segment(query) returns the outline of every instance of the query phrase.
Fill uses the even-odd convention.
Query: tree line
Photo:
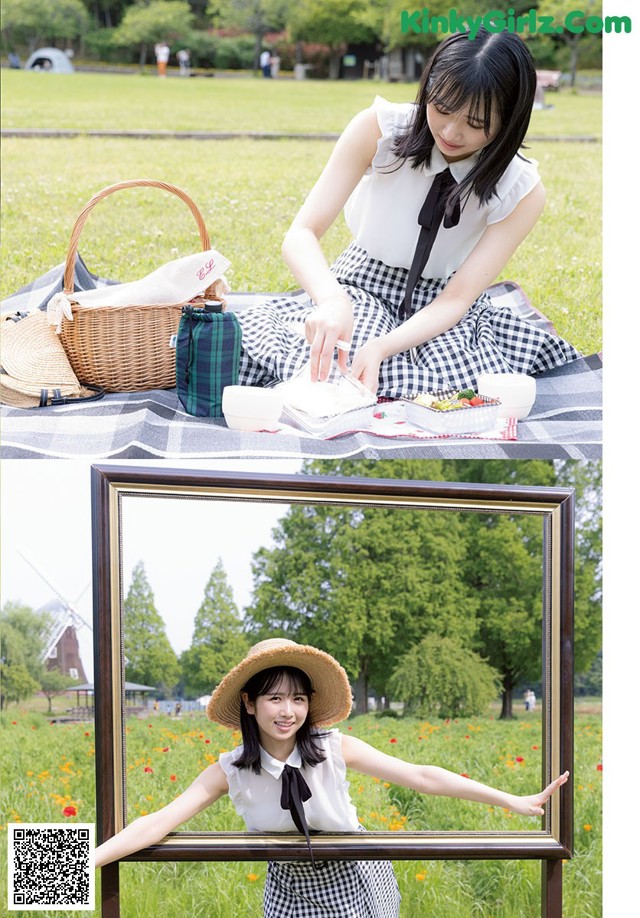
[[[404,0],[3,0],[1,12],[2,41],[6,52],[26,47],[31,51],[44,44],[75,43],[91,57],[105,60],[135,52],[143,65],[156,42],[168,41],[174,53],[187,46],[196,65],[222,68],[237,66],[258,68],[259,53],[267,38],[282,58],[283,69],[291,69],[293,63],[328,57],[328,76],[338,76],[339,63],[348,46],[368,46],[378,55],[393,49],[427,51],[447,35],[443,29],[418,34],[402,28],[402,13],[414,8]],[[582,66],[601,68],[601,35],[563,31],[540,35],[533,30],[523,34],[530,46],[538,67],[577,70],[579,48]],[[575,13],[573,0],[513,0],[508,7],[513,18],[532,10],[561,24],[567,12]],[[481,17],[489,11],[484,0],[463,0],[453,11],[460,16]],[[428,14],[446,21],[452,12],[449,0],[431,0]],[[587,0],[580,6],[586,16],[602,16],[602,0]]]
[[[542,526],[540,518],[528,514],[486,513],[291,504],[272,532],[272,544],[259,549],[252,558],[253,594],[245,610],[238,609],[221,559],[216,560],[194,621],[190,646],[178,656],[171,646],[142,561],[135,566],[123,605],[125,672],[127,681],[153,686],[161,695],[194,698],[207,695],[253,644],[267,637],[284,637],[321,647],[341,661],[352,680],[356,710],[367,711],[367,697],[402,702],[405,710],[422,716],[455,716],[482,713],[496,697],[502,698],[501,717],[512,717],[514,693],[520,685],[540,682],[542,657]],[[412,460],[322,462],[306,461],[302,473],[421,480],[573,487],[576,492],[575,637],[576,674],[584,682],[601,648],[601,464],[517,459],[511,462]],[[10,616],[2,615],[11,627],[3,637],[3,668],[34,658],[33,647],[18,660]]]
[[[177,688],[188,699],[206,695],[254,642],[277,635],[321,647],[341,660],[352,681],[357,711],[366,710],[368,696],[403,702],[409,712],[447,716],[478,713],[500,695],[503,718],[512,716],[514,692],[523,682],[541,679],[542,569],[542,527],[539,518],[527,515],[464,513],[293,504],[274,528],[271,545],[258,550],[252,558],[253,595],[246,609],[238,610],[220,559],[213,569],[195,619],[191,645],[179,658],[171,649],[141,562],[137,565],[124,605],[126,673],[129,680],[159,686],[169,693]],[[577,495],[574,652],[577,673],[588,673],[601,647],[601,473],[599,464],[557,463],[536,460],[493,463],[481,462],[400,461],[306,462],[305,473],[397,478],[574,487]]]

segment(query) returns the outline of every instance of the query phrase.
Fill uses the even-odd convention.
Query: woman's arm
[[[228,785],[225,773],[219,764],[215,763],[200,774],[186,791],[169,804],[156,812],[137,819],[120,832],[96,848],[95,857],[95,866],[100,867],[154,844],[161,840],[170,832],[228,792]]]
[[[371,108],[357,114],[346,128],[337,143],[325,168],[295,218],[284,239],[282,253],[293,274],[318,307],[306,322],[306,335],[311,347],[311,379],[325,379],[334,353],[337,340],[350,341],[353,327],[353,311],[350,298],[332,274],[318,242],[338,216],[352,192],[372,162],[381,134],[375,111]],[[337,362],[346,370],[346,352],[340,350]]]
[[[499,274],[520,244],[532,229],[543,211],[546,197],[544,187],[539,182],[518,204],[508,217],[487,227],[479,241],[444,289],[429,306],[417,312],[408,320],[388,334],[369,341],[355,355],[351,369],[353,375],[373,391],[377,390],[380,363],[387,357],[406,351],[436,337],[454,326],[468,310],[482,292],[486,290]]]
[[[468,800],[506,808],[522,815],[534,816],[544,814],[543,807],[551,795],[568,780],[569,771],[558,777],[539,794],[524,796],[513,795],[461,776],[440,767],[412,764],[381,752],[355,737],[342,735],[342,752],[347,767],[391,783],[411,788],[422,793]]]

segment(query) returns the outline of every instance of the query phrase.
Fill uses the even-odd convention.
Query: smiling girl
[[[272,300],[239,314],[243,335],[242,383],[265,385],[293,376],[309,359],[312,379],[325,379],[336,352],[338,365],[352,374],[380,396],[394,397],[450,387],[472,387],[481,372],[514,372],[536,374],[580,356],[570,344],[516,317],[508,308],[495,308],[486,292],[540,217],[546,200],[536,163],[520,153],[528,127],[536,88],[535,67],[524,41],[517,34],[480,31],[473,40],[459,32],[441,43],[426,66],[415,104],[395,104],[379,98],[350,122],[285,237],[282,254],[306,295]],[[343,209],[354,240],[330,268],[319,242]],[[298,334],[304,322],[306,343]]]
[[[436,766],[412,764],[379,751],[355,737],[324,728],[348,717],[353,702],[347,674],[337,661],[324,651],[284,639],[269,639],[256,644],[247,655],[217,686],[207,706],[208,719],[242,732],[243,743],[203,771],[186,791],[158,812],[139,818],[96,849],[96,868],[160,841],[178,826],[228,793],[249,832],[264,833],[298,831],[306,836],[310,860],[269,862],[264,897],[264,918],[317,918],[340,914],[341,918],[397,918],[401,898],[390,861],[315,861],[311,836],[315,832],[363,832],[348,791],[347,768],[424,793],[469,800],[508,809],[527,816],[541,816],[548,798],[569,779],[566,771],[539,794],[514,796]]]

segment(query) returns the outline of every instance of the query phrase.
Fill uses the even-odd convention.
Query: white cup
[[[534,377],[525,374],[495,373],[486,373],[480,375],[477,380],[477,390],[479,395],[500,399],[501,404],[498,408],[498,416],[503,418],[508,417],[519,419],[526,418],[534,404],[536,396],[536,382]]]
[[[283,409],[283,397],[277,389],[237,385],[224,387],[222,395],[222,410],[228,427],[237,430],[262,431],[272,431],[277,429],[279,425],[279,419]]]

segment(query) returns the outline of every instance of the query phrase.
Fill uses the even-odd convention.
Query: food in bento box
[[[465,408],[482,406],[487,404],[487,400],[479,395],[472,389],[468,389],[470,388],[441,395],[437,395],[430,393],[421,393],[414,397],[413,403],[436,410],[443,411],[459,410]]]

